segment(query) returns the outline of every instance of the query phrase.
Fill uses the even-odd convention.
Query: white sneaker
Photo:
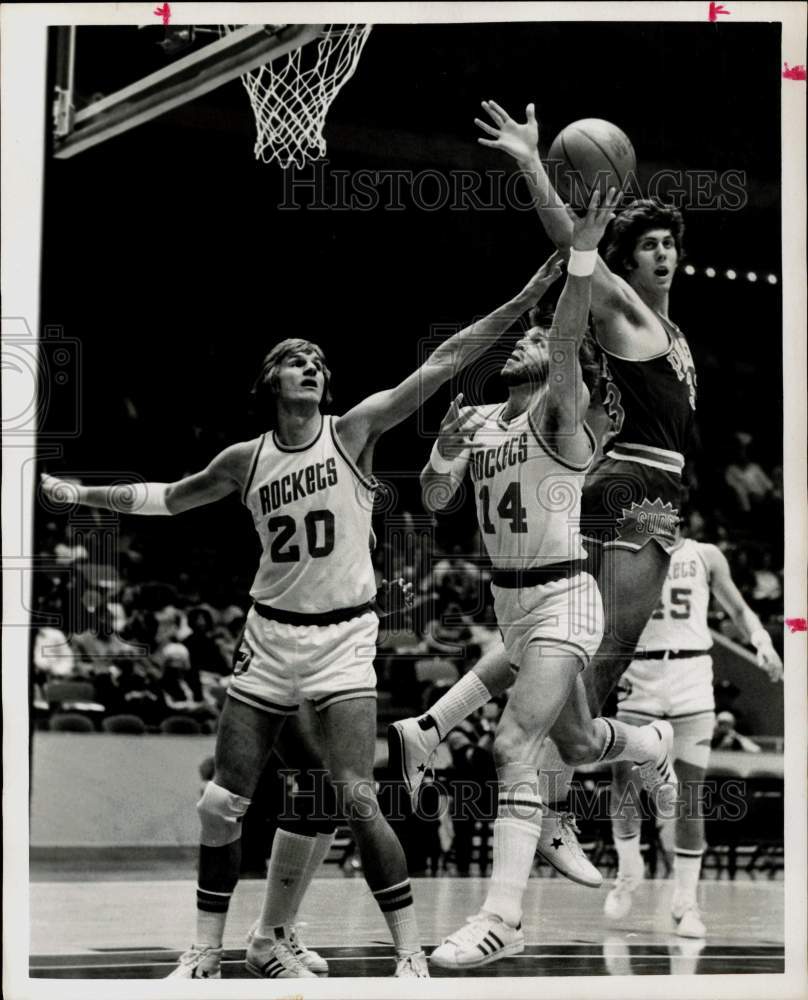
[[[629,914],[633,903],[633,894],[639,883],[638,879],[619,874],[613,888],[608,894],[604,903],[604,915],[611,920],[621,920]]]
[[[699,939],[706,937],[706,928],[696,903],[692,902],[679,912],[676,908],[672,909],[672,915],[675,926],[675,932],[678,937]]]
[[[675,818],[678,795],[678,780],[672,764],[673,744],[673,728],[669,722],[662,720],[656,720],[643,729],[654,730],[659,739],[659,747],[656,755],[652,760],[636,765],[643,786],[660,818]]]
[[[292,952],[305,967],[315,974],[328,974],[328,963],[320,954],[306,946],[301,938],[299,930],[300,924],[286,926],[286,939]],[[258,930],[259,923],[257,920],[249,930],[247,937],[247,944],[249,948]]]
[[[302,964],[312,972],[319,975],[327,975],[329,970],[327,962],[319,953],[307,947],[301,938],[299,928],[301,924],[294,924],[289,929],[288,938],[291,948]]]
[[[568,879],[582,885],[595,888],[601,887],[603,879],[597,868],[589,861],[575,836],[580,833],[573,813],[560,813],[548,808],[542,818],[541,832],[537,846],[537,852],[553,867]]]
[[[396,969],[394,975],[397,978],[430,978],[425,953],[422,951],[404,956],[397,961]]]
[[[178,966],[165,978],[212,979],[221,979],[220,965],[222,956],[222,947],[215,948],[207,946],[201,947],[194,944],[184,953],[180,956]]]
[[[259,978],[316,978],[315,974],[306,967],[292,948],[289,938],[285,936],[283,928],[277,928],[274,937],[262,937],[253,929],[248,936],[245,964],[248,971]]]
[[[466,920],[466,925],[445,939],[431,954],[430,961],[438,966],[451,969],[476,967],[488,964],[501,958],[521,953],[525,945],[524,935],[520,927],[516,928],[510,926],[497,917],[482,912]]]
[[[389,765],[401,777],[415,807],[418,791],[426,775],[431,769],[431,760],[440,741],[436,728],[422,729],[417,718],[408,718],[389,725],[387,734],[389,759]]]

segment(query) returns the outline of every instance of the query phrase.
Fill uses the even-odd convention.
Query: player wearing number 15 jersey
[[[675,766],[683,786],[696,792],[705,778],[715,720],[711,648],[713,643],[707,617],[711,593],[721,603],[743,635],[756,648],[757,664],[774,681],[782,679],[782,665],[768,634],[733,583],[726,558],[716,546],[687,539],[677,539],[659,604],[643,631],[633,660],[618,684],[618,719],[640,727],[656,719],[666,719],[673,725]],[[706,931],[697,904],[697,888],[704,844],[703,796],[684,794],[674,827],[674,869],[675,887],[672,909],[675,933],[685,937],[703,937]],[[619,861],[617,882],[605,901],[605,914],[612,919],[623,919],[631,910],[633,893],[643,876],[644,866],[640,852],[640,818],[631,806],[626,807],[632,774],[619,763],[613,768],[612,805],[613,835]]]

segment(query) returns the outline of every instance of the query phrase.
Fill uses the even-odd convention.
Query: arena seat
[[[46,700],[51,707],[60,705],[69,702],[94,702],[96,698],[95,690],[92,682],[80,680],[62,680],[45,682],[43,692]]]
[[[192,718],[186,716],[176,715],[168,717],[162,721],[159,728],[162,733],[169,734],[198,735],[202,733],[202,728],[198,722]]]
[[[143,721],[139,717],[128,714],[121,714],[107,717],[102,722],[102,728],[104,732],[121,734],[140,735],[146,732],[146,727]]]
[[[54,732],[72,732],[87,733],[95,731],[92,721],[85,716],[78,713],[65,712],[67,713],[57,713],[52,716],[50,720],[50,730]]]

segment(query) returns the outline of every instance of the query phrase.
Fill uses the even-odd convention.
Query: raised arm
[[[214,502],[242,488],[248,476],[250,462],[258,441],[234,444],[223,451],[203,470],[172,483],[121,483],[102,486],[86,486],[71,480],[60,479],[43,473],[41,477],[41,490],[53,502],[67,504],[79,504],[116,511],[120,513],[150,515],[171,515]]]
[[[483,319],[467,327],[440,344],[424,364],[395,387],[371,395],[339,419],[336,429],[354,457],[364,449],[365,445],[412,414],[443,384],[469,364],[489,347],[526,311],[540,301],[547,289],[560,275],[560,255],[554,254],[542,266],[519,293]]]
[[[493,101],[482,101],[482,107],[492,121],[487,122],[475,118],[475,123],[491,138],[477,138],[480,144],[502,151],[515,160],[527,183],[543,228],[556,247],[567,256],[571,247],[574,227],[572,214],[554,188],[540,157],[538,147],[539,132],[533,103],[526,106],[526,123],[516,122],[503,108]],[[642,310],[642,304],[637,295],[623,279],[613,273],[599,257],[592,278],[592,311],[598,318],[623,313],[633,325],[637,325],[637,309]]]
[[[584,417],[588,403],[588,394],[580,391],[583,387],[579,355],[580,346],[587,329],[597,248],[611,219],[619,193],[612,187],[602,203],[598,189],[593,192],[586,215],[574,221],[571,242],[572,246],[565,283],[558,301],[549,333],[549,369],[546,395],[539,405],[546,406],[557,415],[556,423],[560,429],[573,429]]]
[[[783,665],[773,646],[771,638],[756,614],[748,605],[732,579],[728,561],[722,552],[715,545],[703,545],[701,549],[710,574],[710,589],[747,640],[755,647],[758,666],[765,671],[772,682],[782,680],[783,674]]]

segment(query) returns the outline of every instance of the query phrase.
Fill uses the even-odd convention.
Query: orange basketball
[[[627,179],[636,169],[636,156],[631,142],[624,132],[612,123],[601,119],[591,118],[574,122],[567,126],[556,136],[549,150],[547,164],[551,179],[559,193],[575,210],[585,209],[593,190],[597,185],[603,198],[610,187],[623,188]]]

